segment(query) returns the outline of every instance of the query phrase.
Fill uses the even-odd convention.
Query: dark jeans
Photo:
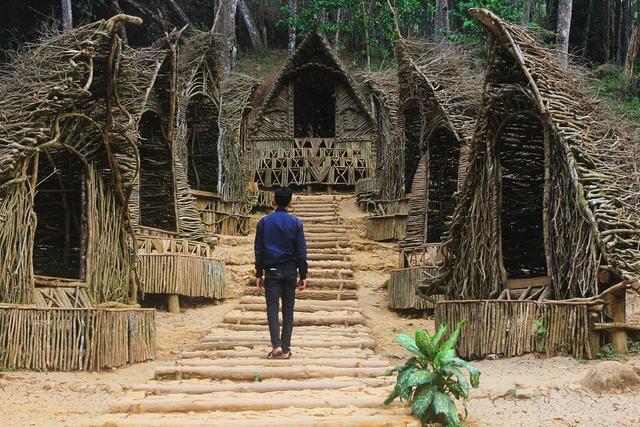
[[[289,353],[293,326],[293,321],[297,275],[296,270],[276,270],[266,269],[265,276],[265,293],[267,309],[267,315],[272,347],[281,347],[284,353]],[[283,319],[282,334],[280,337],[279,302],[282,298],[282,315]]]

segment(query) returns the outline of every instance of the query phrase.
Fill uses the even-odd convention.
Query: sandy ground
[[[184,312],[174,316],[160,310],[157,315],[159,352],[157,361],[101,373],[56,373],[10,372],[0,373],[0,426],[41,426],[82,425],[106,413],[111,405],[132,395],[126,389],[127,385],[145,382],[152,378],[154,368],[173,359],[176,353],[193,345],[235,305],[238,291],[252,275],[252,237],[222,237],[216,255],[227,262],[229,299],[217,305],[183,305]],[[480,388],[473,391],[470,399],[468,425],[476,426],[640,426],[640,390],[626,389],[601,393],[590,392],[580,386],[580,380],[603,361],[578,361],[568,358],[539,359],[532,355],[519,358],[477,361],[473,364],[482,371]],[[359,285],[360,303],[376,340],[377,350],[396,364],[406,355],[393,341],[399,332],[411,333],[418,328],[434,329],[433,320],[414,313],[396,313],[387,308],[385,284],[390,269],[394,268],[397,261],[396,247],[392,244],[370,242],[364,239],[364,215],[359,212],[352,200],[341,204],[354,248],[353,259]],[[640,370],[640,357],[633,356],[622,362]]]

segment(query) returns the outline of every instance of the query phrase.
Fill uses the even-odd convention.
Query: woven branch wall
[[[126,225],[129,216],[127,200],[131,192],[133,178],[137,173],[137,153],[134,143],[135,125],[158,70],[157,51],[153,49],[135,51],[123,46],[116,34],[122,22],[137,22],[137,18],[118,16],[109,20],[78,27],[62,34],[50,34],[15,57],[0,78],[0,90],[4,94],[0,102],[0,207],[4,220],[0,229],[2,257],[0,261],[0,274],[3,278],[0,288],[0,301],[21,304],[33,302],[34,286],[32,255],[37,218],[34,208],[35,184],[44,177],[37,177],[38,156],[46,156],[47,150],[67,150],[84,165],[78,176],[86,176],[86,280],[96,302],[108,300],[123,301],[128,294],[132,251],[129,246]],[[80,217],[84,213],[75,211],[73,215]]]
[[[505,138],[502,126],[512,122],[512,117],[526,115],[542,124],[542,135],[528,135],[525,127],[509,136],[524,141],[534,137],[543,138],[545,147],[543,214],[545,241],[546,266],[551,277],[552,297],[557,299],[593,296],[598,292],[598,270],[603,269],[612,272],[615,278],[638,277],[638,242],[640,238],[636,203],[623,203],[622,199],[633,200],[633,175],[626,176],[627,170],[615,164],[631,147],[601,111],[597,110],[580,90],[580,76],[559,67],[554,58],[537,40],[521,28],[507,24],[486,10],[472,10],[472,14],[486,27],[492,38],[492,47],[485,84],[483,106],[470,156],[470,168],[451,227],[451,238],[446,246],[444,276],[435,282],[430,291],[447,290],[452,295],[465,298],[495,298],[500,294],[505,277],[498,267],[503,263],[500,251],[501,215],[497,172],[499,157],[494,138]]]
[[[292,57],[287,61],[252,125],[250,144],[254,161],[255,180],[263,188],[317,184],[352,186],[358,181],[371,175],[375,167],[375,125],[355,83],[323,37],[313,31],[300,45]],[[299,103],[312,100],[295,91],[303,90],[303,86],[296,87],[296,81],[307,77],[311,73],[321,73],[325,82],[335,82],[323,90],[334,90],[335,94],[318,93],[318,98],[327,99],[325,107],[333,109],[315,113],[318,120],[317,127],[310,123],[296,123],[303,115],[304,108]],[[315,115],[304,113],[304,117],[312,117]]]

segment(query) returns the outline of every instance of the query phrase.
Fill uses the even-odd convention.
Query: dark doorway
[[[161,229],[167,231],[177,231],[176,218],[174,181],[171,146],[164,136],[162,119],[155,113],[146,111],[141,118],[139,129],[141,138],[140,153],[140,207],[141,225]]]
[[[544,166],[545,158],[543,126],[538,119],[527,114],[518,114],[510,117],[501,127],[496,139],[499,156],[501,180],[500,223],[503,265],[508,279],[540,277],[547,275],[547,268],[545,250],[543,209],[545,170]]]
[[[192,189],[211,192],[217,192],[219,167],[218,156],[218,139],[219,135],[218,118],[218,108],[211,99],[202,95],[198,95],[191,99],[187,113],[188,138],[187,142],[188,154],[188,178],[189,184]]]
[[[413,179],[417,169],[420,158],[420,146],[422,130],[422,117],[419,102],[415,99],[411,99],[405,105],[402,111],[404,123],[404,138],[405,142],[404,146],[405,154],[405,192],[409,194],[412,190]]]
[[[454,195],[457,190],[458,180],[458,168],[460,152],[459,141],[450,129],[444,127],[434,130],[428,142],[429,158],[428,185],[426,243],[440,243],[447,228],[446,225],[449,217],[453,214],[455,203]]]
[[[34,209],[37,219],[33,252],[33,261],[34,273],[39,275],[72,279],[84,279],[84,269],[83,262],[86,243],[83,236],[86,225],[85,208],[82,194],[86,184],[83,162],[66,149],[57,148],[45,150],[40,154],[38,164],[38,181],[34,203]]]
[[[334,138],[336,133],[336,109],[335,80],[331,75],[321,70],[311,69],[295,77],[294,85],[294,138],[312,137],[317,138]]]

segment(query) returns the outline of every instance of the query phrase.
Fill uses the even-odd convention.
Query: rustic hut
[[[389,200],[386,201],[387,211],[368,219],[368,233],[380,238],[399,237],[386,233],[396,221],[407,224],[400,242],[401,251],[398,269],[392,272],[389,287],[391,307],[399,309],[433,307],[415,294],[421,275],[435,272],[440,261],[439,248],[446,235],[447,223],[455,205],[455,195],[466,170],[466,155],[480,98],[479,78],[469,67],[468,58],[460,48],[450,44],[440,45],[424,40],[402,39],[397,42],[396,50],[399,88],[398,117],[393,146],[397,149],[386,149],[388,157],[395,153],[393,174],[382,175],[384,185],[393,190],[386,193],[392,197],[409,191],[403,208],[393,207]]]
[[[212,258],[212,239],[207,234],[202,218],[196,207],[196,199],[192,194],[192,187],[197,191],[213,190],[219,187],[220,158],[218,147],[219,81],[219,41],[213,33],[200,33],[184,39],[181,32],[174,32],[156,44],[164,53],[161,59],[160,70],[138,122],[140,162],[140,172],[131,201],[131,210],[137,213],[135,219],[142,292],[149,294],[168,294],[171,311],[177,310],[178,295],[193,297],[224,298],[224,263]]]
[[[543,349],[548,353],[566,352],[578,357],[592,356],[600,348],[596,329],[612,330],[617,347],[623,350],[625,321],[624,302],[625,289],[639,286],[628,283],[637,279],[639,271],[640,224],[638,218],[637,174],[630,163],[635,160],[630,143],[598,116],[602,114],[580,89],[582,78],[560,67],[551,53],[525,30],[503,21],[489,11],[473,8],[470,13],[489,32],[491,44],[481,109],[471,149],[469,169],[445,244],[443,274],[434,281],[427,280],[423,289],[428,293],[445,292],[451,300],[436,304],[436,321],[453,324],[464,318],[469,321],[459,342],[460,352],[464,357],[480,357],[492,353],[510,356]]]
[[[48,34],[39,42],[18,53],[11,64],[0,73],[0,184],[0,363],[0,369],[71,370],[97,370],[155,358],[155,311],[133,308],[114,309],[102,308],[99,304],[135,302],[137,277],[127,203],[138,160],[132,123],[138,119],[148,91],[157,74],[157,52],[153,50],[136,51],[124,46],[116,33],[123,23],[140,23],[139,18],[121,15],[58,34]]]
[[[375,124],[355,83],[324,37],[313,31],[301,43],[285,64],[266,98],[252,126],[249,141],[254,161],[255,179],[261,189],[289,186],[295,187],[314,186],[324,189],[334,187],[353,187],[358,181],[371,175],[375,165]]]
[[[382,217],[388,214],[392,217],[396,215],[404,217],[392,223],[400,225],[400,229],[396,231],[392,226],[392,237],[398,237],[402,235],[406,218],[406,200],[397,198],[402,192],[401,170],[399,167],[403,149],[394,141],[398,102],[398,77],[396,68],[390,68],[380,72],[361,73],[358,77],[363,83],[362,91],[365,98],[369,103],[378,130],[375,141],[376,167],[373,175],[358,182],[355,190],[359,206],[363,211],[371,213],[377,217]],[[384,236],[369,235],[369,238],[376,240],[384,239]]]
[[[224,234],[229,235],[247,235],[250,231],[250,213],[253,206],[258,203],[256,191],[250,191],[249,183],[253,181],[251,163],[245,154],[247,150],[247,124],[253,95],[260,81],[240,73],[232,73],[221,82],[219,102],[220,107],[216,123],[219,135],[216,147],[216,156],[220,155],[218,171],[220,185],[213,188],[192,188],[192,193],[196,198],[196,208],[201,214],[208,235]]]

